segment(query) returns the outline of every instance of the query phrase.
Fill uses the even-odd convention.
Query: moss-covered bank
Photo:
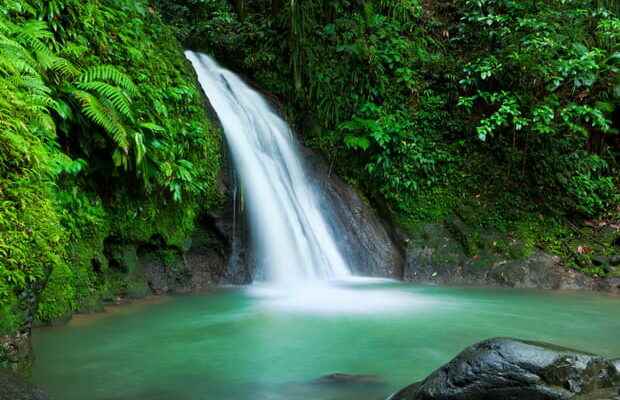
[[[0,1],[0,202],[0,367],[28,369],[29,349],[28,335],[33,323],[48,323],[82,312],[100,309],[102,302],[120,295],[141,296],[149,289],[137,269],[135,249],[143,246],[181,254],[187,248],[198,217],[219,206],[220,200],[216,182],[220,166],[220,135],[204,113],[204,99],[178,41],[147,1],[110,0]]]

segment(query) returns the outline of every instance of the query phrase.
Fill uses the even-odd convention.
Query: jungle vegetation
[[[524,253],[540,248],[561,256],[570,266],[600,277],[608,273],[592,262],[589,249],[600,244],[597,234],[618,222],[620,213],[619,112],[620,23],[618,2],[608,0],[151,0],[0,0],[0,334],[12,332],[35,320],[46,322],[92,306],[104,298],[132,290],[131,283],[118,277],[106,254],[106,242],[148,242],[155,237],[181,249],[199,214],[219,205],[216,181],[221,165],[221,138],[204,111],[204,100],[182,51],[185,46],[212,54],[225,65],[241,73],[276,100],[307,146],[320,151],[339,174],[358,188],[392,220],[413,232],[422,224],[457,216],[477,232],[492,229],[525,243]],[[599,251],[606,254],[619,251],[605,242]]]
[[[253,0],[161,1],[156,2],[163,17],[174,26],[178,39],[188,46],[209,52],[234,70],[240,71],[277,99],[307,145],[322,152],[336,171],[357,187],[401,226],[414,232],[424,224],[456,216],[470,226],[474,240],[492,230],[523,243],[521,256],[540,248],[560,256],[570,266],[600,277],[608,273],[591,259],[594,253],[617,253],[612,244],[620,211],[619,182],[620,121],[619,100],[620,23],[618,2],[593,0],[463,0],[441,1],[328,0],[306,1]]]
[[[53,0],[49,1],[1,1],[0,6],[0,312],[0,333],[15,331],[34,317],[40,321],[50,321],[95,304],[100,300],[131,289],[128,282],[115,281],[104,250],[104,241],[148,241],[157,235],[172,245],[181,246],[201,210],[211,207],[219,201],[215,185],[220,163],[220,133],[211,126],[205,114],[202,94],[198,91],[194,75],[183,57],[182,48],[152,7],[143,1],[115,0],[105,1]]]

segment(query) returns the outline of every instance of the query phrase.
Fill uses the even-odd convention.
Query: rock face
[[[505,338],[495,338],[475,344],[465,350],[449,363],[434,372],[423,381],[412,385],[391,396],[388,400],[545,400],[596,399],[602,392],[606,395],[613,394],[619,382],[618,372],[611,361],[598,356],[541,343],[523,341]]]
[[[24,380],[14,373],[9,371],[0,369],[0,400],[48,400],[49,398],[44,392],[24,381]]]
[[[138,263],[148,285],[152,292],[156,294],[173,292],[180,293],[203,290],[215,285],[226,282],[227,272],[228,245],[224,240],[220,240],[206,223],[198,227],[192,236],[189,248],[185,252],[174,249],[163,250],[159,249],[144,248],[139,252]]]
[[[330,172],[329,168],[322,158],[308,149],[302,148],[302,152],[306,166],[314,182],[321,190],[321,201],[332,204],[335,214],[330,217],[339,222],[344,229],[335,233],[346,259],[357,275],[401,279],[404,262],[404,256],[393,234],[393,230],[381,219],[364,198],[334,174]]]
[[[412,235],[408,243],[403,277],[405,281],[428,284],[470,286],[554,289],[574,289],[597,290],[620,294],[620,278],[593,279],[562,265],[560,259],[538,250],[529,255],[525,255],[520,243],[516,242],[503,243],[509,248],[503,251],[509,254],[499,255],[494,245],[504,238],[489,237],[479,241],[485,243],[486,247],[469,243],[471,241],[463,239],[466,235],[465,228],[457,220],[441,224],[428,224],[423,226],[416,235]]]

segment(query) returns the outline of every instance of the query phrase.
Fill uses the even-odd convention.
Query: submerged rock
[[[315,384],[328,385],[349,385],[353,384],[358,385],[379,385],[385,383],[376,375],[356,374],[334,373],[333,374],[325,375],[311,382]]]
[[[16,374],[7,370],[0,369],[0,400],[49,400],[49,397],[41,390],[26,382]]]
[[[603,357],[542,343],[523,341],[506,338],[495,338],[478,343],[466,349],[450,362],[434,372],[421,382],[411,385],[391,396],[389,400],[546,400],[595,399],[602,393],[606,396],[614,391],[619,379],[619,374],[613,362]]]

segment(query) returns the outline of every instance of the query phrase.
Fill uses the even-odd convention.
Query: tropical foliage
[[[18,329],[34,312],[41,321],[58,318],[75,310],[87,308],[114,289],[109,281],[104,242],[120,236],[129,241],[148,242],[153,236],[162,237],[171,245],[180,246],[187,236],[199,211],[213,206],[218,202],[215,183],[219,168],[219,135],[208,123],[196,82],[177,42],[146,2],[117,0],[99,1],[52,0],[39,2],[13,1],[0,3],[0,210],[0,334]]]
[[[199,214],[218,205],[216,182],[220,164],[220,139],[204,112],[204,101],[179,44],[206,51],[255,82],[279,101],[308,146],[320,150],[343,177],[360,188],[383,212],[406,227],[458,217],[471,226],[475,237],[491,229],[554,253],[592,274],[606,274],[584,259],[583,247],[565,244],[586,237],[577,226],[610,226],[620,218],[619,111],[620,20],[617,2],[602,0],[456,0],[442,1],[400,0],[41,0],[0,0],[0,314],[0,335],[28,325],[30,314],[45,322],[87,308],[129,286],[109,265],[110,243],[150,244],[154,241],[182,248]]]
[[[361,188],[373,202],[386,206],[390,215],[409,224],[443,220],[463,206],[479,210],[473,223],[479,231],[498,228],[554,252],[558,247],[548,245],[576,235],[572,227],[596,218],[601,226],[618,219],[619,187],[618,95],[618,2],[591,0],[516,1],[510,0],[460,0],[425,2],[419,0],[371,1],[180,1],[158,1],[164,17],[177,27],[178,37],[189,45],[210,52],[281,99],[291,122],[295,122],[307,145],[322,151],[339,173]],[[571,258],[574,250],[563,250],[560,255]]]

